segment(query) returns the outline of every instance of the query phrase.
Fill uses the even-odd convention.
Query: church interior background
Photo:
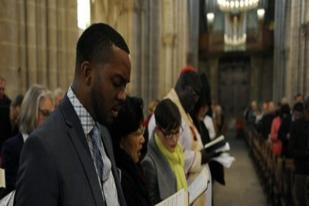
[[[83,29],[88,25],[94,22],[105,22],[111,24],[123,34],[128,42],[131,50],[132,68],[132,81],[129,87],[130,93],[143,97],[146,103],[154,99],[161,98],[174,85],[180,71],[185,65],[190,64],[206,72],[210,80],[213,100],[222,104],[227,112],[233,115],[238,114],[252,100],[262,101],[271,99],[278,100],[283,97],[291,100],[296,93],[306,94],[309,90],[309,77],[307,56],[308,52],[308,31],[309,13],[304,11],[309,7],[309,3],[305,0],[294,1],[290,0],[245,0],[234,6],[237,10],[227,7],[226,0],[159,0],[155,1],[149,0],[49,0],[45,1],[31,0],[24,1],[18,0],[1,0],[0,25],[0,71],[1,75],[7,79],[7,92],[9,96],[14,96],[19,93],[23,93],[31,84],[38,83],[45,85],[52,90],[58,87],[66,89],[71,81],[74,69],[75,47],[76,40]]]
[[[130,48],[132,65],[131,80],[128,90],[130,94],[142,97],[146,106],[153,100],[162,98],[175,84],[181,69],[187,65],[191,65],[206,73],[211,87],[212,101],[221,105],[227,118],[234,120],[242,116],[245,108],[254,100],[260,103],[271,100],[278,101],[284,98],[291,103],[296,94],[309,95],[309,0],[303,0],[44,0],[0,0],[0,75],[6,79],[6,94],[13,99],[18,94],[23,94],[32,84],[39,83],[52,90],[62,88],[65,92],[73,79],[76,41],[83,30],[92,23],[101,22],[110,24],[124,36]],[[224,192],[234,188],[237,195],[239,174],[243,165],[235,167],[236,182],[230,182],[229,186],[217,193],[227,197]],[[236,160],[240,162],[242,157],[247,157],[249,153],[239,153]],[[231,198],[228,202],[236,196],[234,192]],[[216,200],[221,199],[214,194]]]

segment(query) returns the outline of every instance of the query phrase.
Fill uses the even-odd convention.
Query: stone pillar
[[[197,57],[198,43],[198,37],[193,41],[193,45],[191,45],[191,40],[189,45],[189,34],[191,34],[188,29],[190,26],[188,22],[189,10],[188,5],[188,1],[186,0],[177,0],[175,8],[176,8],[174,17],[175,19],[175,29],[176,33],[174,51],[174,68],[173,77],[172,81],[174,86],[179,76],[179,73],[182,68],[188,64],[190,63],[186,61],[188,60],[188,56],[191,52],[190,53],[189,49],[195,47],[196,52],[193,52],[191,56],[192,56],[193,60],[192,64],[195,64],[192,66],[199,66],[197,65],[197,61],[198,55]],[[196,26],[195,30],[198,30],[198,21],[197,24],[192,25],[191,28],[192,27]],[[192,36],[194,35],[193,33]]]
[[[288,20],[289,20],[288,13],[290,7],[289,0],[284,0],[280,1],[275,1],[275,20],[276,22],[274,32],[274,66],[273,73],[274,79],[272,87],[273,89],[274,98],[275,100],[279,100],[284,94],[285,85],[286,65],[286,57],[285,59],[286,51],[286,41],[287,37],[286,33],[290,30],[286,28],[289,27]]]
[[[184,0],[173,1],[167,0],[162,0],[161,12],[162,16],[160,28],[162,41],[160,48],[160,73],[159,75],[161,79],[165,79],[161,86],[160,91],[161,96],[165,95],[170,89],[174,87],[179,75],[180,70],[187,65],[188,47],[188,7],[188,2]]]
[[[259,100],[259,91],[261,88],[261,83],[259,74],[262,71],[263,65],[262,59],[258,57],[251,57],[250,74],[250,100]]]
[[[180,69],[186,65],[186,57],[188,53],[188,2],[185,0],[162,0],[158,1],[146,0],[127,0],[129,1],[117,0],[113,1],[107,0],[96,0],[92,2],[92,15],[91,13],[92,22],[105,22],[116,28],[125,38],[131,50],[131,60],[132,64],[131,77],[131,82],[129,86],[129,94],[142,96],[146,104],[151,100],[162,97],[174,86],[179,74]]]
[[[160,91],[161,91],[161,95],[165,95],[170,89],[174,87],[172,79],[173,79],[173,69],[174,71],[173,62],[173,56],[172,51],[173,53],[173,48],[175,41],[175,35],[171,33],[167,33],[162,37],[163,47],[164,50],[162,51],[163,57],[162,59],[164,63],[161,68],[160,71],[160,75],[162,83]]]
[[[218,58],[214,58],[210,60],[209,61],[209,71],[210,71],[208,75],[209,75],[210,86],[211,88],[212,101],[217,102],[219,98],[218,94],[219,88],[218,89],[219,83],[219,60]]]
[[[189,4],[188,8],[189,12],[188,11],[189,17],[189,21],[187,29],[186,27],[187,32],[189,28],[190,32],[189,39],[188,52],[189,52],[192,59],[191,60],[190,64],[194,65],[192,66],[197,66],[198,64],[198,50],[199,44],[198,46],[199,38],[199,31],[200,5],[200,1],[198,0],[189,0],[188,3]]]
[[[305,41],[304,43],[305,47],[304,70],[304,86],[303,91],[304,95],[309,96],[309,57],[308,59],[309,51],[309,12],[305,12],[306,15],[304,19],[304,25]],[[309,2],[305,1],[304,11],[308,11],[309,9]]]
[[[1,61],[8,61],[1,64],[0,69],[1,74],[8,80],[8,93],[14,96],[19,93],[23,93],[33,84],[37,83],[42,84],[51,89],[58,87],[67,87],[71,82],[74,70],[75,48],[77,37],[77,31],[76,0],[57,0],[37,1],[31,0],[27,1],[13,0],[3,0],[2,2],[5,7],[0,15],[0,22],[5,22],[0,27],[0,39],[2,50],[0,51]],[[15,82],[11,85],[9,82]]]
[[[300,24],[300,17],[301,11],[300,2],[298,1],[291,1],[291,24],[289,36],[289,53],[287,69],[286,78],[286,92],[285,92],[288,99],[292,100],[297,91],[297,79],[300,64],[299,63],[299,43],[300,36],[299,32]]]
[[[18,28],[19,19],[18,12],[19,7],[17,1],[9,0],[1,0],[0,24],[0,48],[1,46],[0,55],[0,76],[3,76],[7,81],[7,85],[6,92],[12,99],[19,91],[20,83],[19,78],[21,71],[18,62],[19,57],[18,52],[19,47],[18,44]]]

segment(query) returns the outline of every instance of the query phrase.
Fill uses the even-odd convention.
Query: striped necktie
[[[99,177],[102,188],[103,186],[103,176],[102,178],[103,172],[103,168],[104,166],[101,151],[100,153],[99,145],[101,145],[101,137],[99,129],[95,126],[92,131],[91,136],[92,146],[93,144],[92,150],[93,156],[97,171],[97,173]]]

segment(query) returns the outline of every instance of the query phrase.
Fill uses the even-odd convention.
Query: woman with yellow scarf
[[[180,113],[176,105],[170,99],[164,99],[158,104],[154,113],[156,122],[156,129],[149,141],[148,147],[148,151],[145,158],[142,162],[142,165],[144,170],[149,197],[151,204],[155,204],[170,196],[183,188],[187,189],[187,184],[184,169],[184,159],[183,148],[178,142],[181,129],[181,118]]]

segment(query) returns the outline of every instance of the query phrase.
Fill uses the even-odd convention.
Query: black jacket
[[[307,121],[303,118],[292,122],[292,123],[290,135],[290,143],[289,147],[290,149],[290,153],[295,162],[295,173],[300,174],[309,174],[309,121]]]
[[[14,206],[104,206],[105,204],[93,161],[81,123],[68,97],[65,97],[63,101],[45,122],[29,136],[22,149],[16,187],[15,199]],[[112,165],[112,170],[118,194],[118,198],[120,206],[126,206],[125,199],[123,195],[118,172],[115,161],[110,136],[105,127],[100,126],[102,141],[104,145],[106,153],[110,160]]]
[[[224,169],[222,165],[219,163],[215,161],[210,161],[208,164],[210,169],[211,175],[214,180],[223,185],[225,185]],[[205,125],[203,121],[199,121],[198,125],[198,129],[200,133],[203,144],[204,145],[209,142],[211,141],[210,138],[208,130]]]
[[[0,100],[0,148],[4,142],[10,137],[12,136],[11,133],[10,113],[10,107],[11,101],[6,95],[1,99]]]
[[[16,180],[20,156],[21,151],[24,144],[24,141],[21,133],[18,133],[17,135],[11,138],[10,138],[3,144],[2,149],[2,166],[5,170],[6,191],[6,193],[8,193],[15,189]]]
[[[263,115],[262,119],[259,122],[257,128],[258,126],[258,130],[261,135],[262,133],[263,138],[266,140],[268,139],[268,135],[270,134],[272,122],[275,117],[275,114],[271,113],[266,113],[268,114]]]
[[[148,197],[147,190],[145,185],[143,173],[140,164],[135,164],[131,158],[126,152],[121,149],[115,149],[115,156],[117,167],[121,169],[121,183],[125,198],[128,206],[149,206],[150,204]]]

